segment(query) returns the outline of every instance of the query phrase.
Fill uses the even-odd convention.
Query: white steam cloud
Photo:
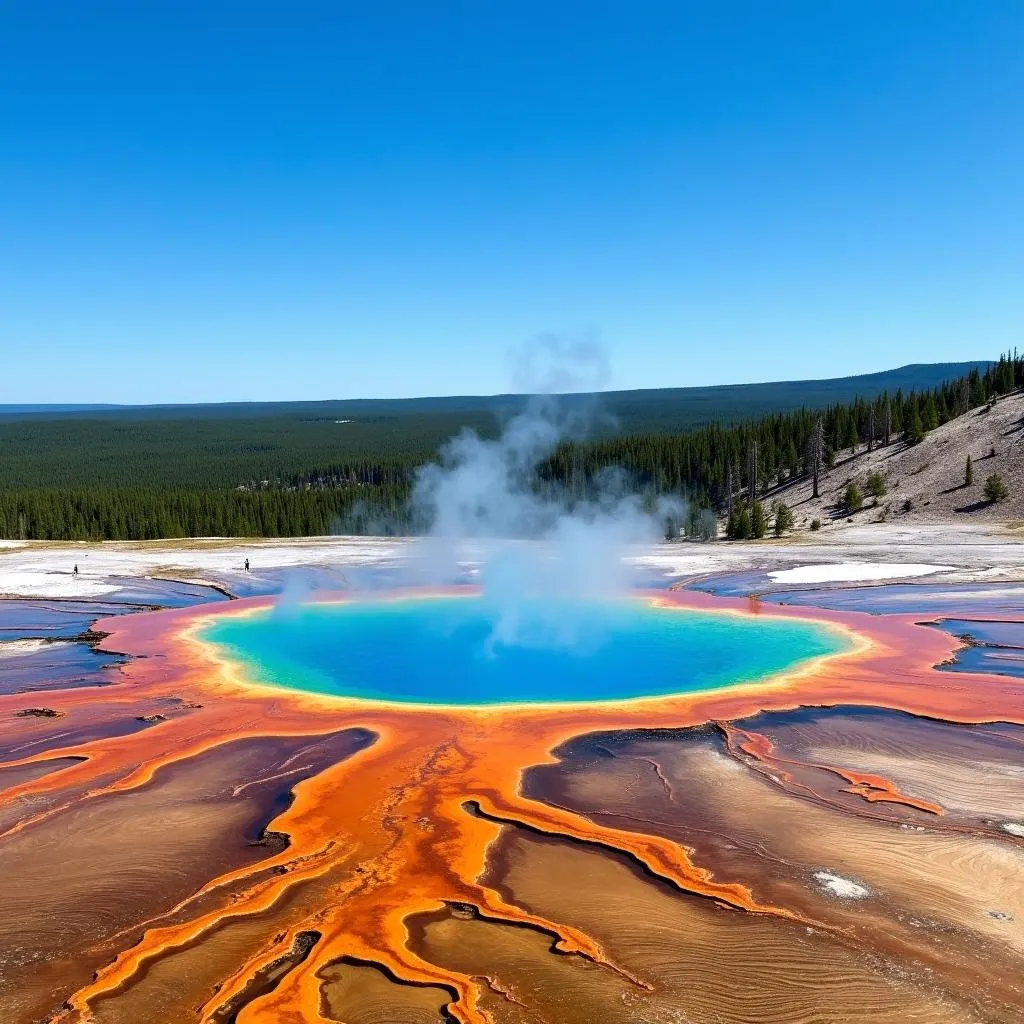
[[[608,382],[608,361],[603,349],[595,340],[570,341],[547,335],[521,350],[514,378],[517,388],[537,395],[506,423],[498,439],[485,439],[467,429],[442,448],[440,462],[423,467],[416,480],[413,499],[416,516],[430,525],[428,534],[420,543],[417,567],[425,582],[448,583],[464,575],[466,563],[477,565],[484,601],[494,622],[490,646],[516,645],[588,648],[594,643],[586,605],[626,593],[633,579],[624,558],[630,546],[662,539],[666,517],[683,518],[683,501],[663,497],[646,501],[626,489],[622,474],[607,472],[588,483],[584,494],[539,478],[538,470],[563,440],[581,440],[597,421],[594,405],[580,398],[557,400],[549,391],[596,391]]]

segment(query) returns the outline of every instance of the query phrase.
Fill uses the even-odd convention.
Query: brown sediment
[[[509,826],[497,840],[486,880],[535,913],[564,918],[595,935],[626,967],[652,980],[652,986],[640,989],[577,958],[550,957],[543,939],[530,933],[443,914],[417,920],[411,930],[416,948],[431,960],[467,974],[494,972],[515,998],[516,1005],[503,1005],[498,998],[484,1002],[502,1022],[558,1021],[562,1024],[634,1024],[638,1021],[790,1021],[839,1020],[852,1024],[901,1024],[908,1019],[953,1024],[973,1019],[963,1006],[928,985],[899,982],[890,974],[892,966],[870,949],[837,943],[826,933],[785,926],[768,916],[732,913],[712,901],[692,899],[668,887],[652,885],[646,875],[623,858],[599,849],[531,833]]]
[[[789,909],[758,902],[747,885],[736,883],[722,883],[715,881],[710,871],[694,864],[685,847],[660,837],[597,826],[587,818],[582,819],[586,825],[580,826],[580,815],[555,807],[547,807],[542,815],[527,813],[518,816],[506,802],[499,798],[483,805],[479,800],[470,802],[471,809],[485,819],[504,825],[513,825],[534,833],[620,853],[629,857],[649,875],[683,892],[712,899],[728,907],[754,913],[774,915],[789,920],[822,927],[820,922],[810,920]]]
[[[225,887],[221,902],[201,897],[209,877],[259,873],[267,863],[267,850],[252,844],[265,830],[287,788],[275,783],[251,787],[238,799],[230,794],[237,777],[257,777],[270,766],[294,754],[301,745],[273,739],[249,738],[228,742],[208,754],[166,765],[151,784],[129,793],[94,798],[17,834],[0,845],[0,872],[18,885],[4,887],[4,915],[0,923],[0,1003],[6,1020],[16,1019],[11,1008],[23,1006],[26,1020],[38,1020],[54,1007],[55,995],[67,996],[64,987],[84,985],[125,946],[133,947],[142,931],[158,927],[166,920],[190,919],[199,903],[206,913],[222,914],[238,894]],[[344,747],[335,742],[329,751],[332,761],[344,755]],[[347,738],[351,749],[363,743],[362,734]],[[279,859],[288,864],[288,850]]]
[[[377,965],[350,961],[333,963],[321,970],[323,1010],[325,1019],[353,1024],[392,1024],[395,1020],[407,1024],[444,1024],[448,1019],[444,1009],[452,1001],[453,993],[437,986],[419,986],[407,985],[395,979]],[[487,979],[481,978],[481,984],[487,984]]]
[[[61,771],[81,760],[81,758],[50,758],[25,765],[6,768],[0,768],[0,798],[3,794],[3,791],[53,772]]]
[[[935,803],[903,794],[891,781],[875,774],[822,764],[800,761],[778,755],[771,740],[762,734],[719,720],[715,724],[725,736],[727,747],[734,755],[746,755],[763,765],[772,778],[778,778],[780,783],[821,799],[826,799],[811,788],[796,781],[790,768],[811,768],[837,775],[851,784],[843,790],[857,795],[870,802],[886,802],[898,804],[938,816],[944,814],[943,808]]]
[[[813,900],[765,884],[702,862],[690,840],[600,820],[600,814],[523,797],[520,783],[527,768],[558,763],[553,751],[576,736],[604,731],[670,729],[717,721],[746,758],[780,771],[783,761],[752,734],[726,724],[762,711],[810,704],[880,706],[957,722],[1024,722],[1022,690],[1000,676],[936,674],[933,667],[955,648],[957,640],[903,616],[886,617],[777,608],[692,594],[651,595],[664,607],[722,609],[737,614],[812,619],[845,631],[856,640],[850,652],[820,659],[752,686],[611,704],[429,709],[327,697],[253,684],[195,636],[206,616],[249,613],[268,604],[264,599],[105,620],[96,628],[109,634],[102,646],[138,656],[104,692],[54,691],[47,698],[58,713],[93,722],[98,707],[137,718],[161,715],[159,702],[170,692],[193,709],[139,732],[61,744],[0,764],[11,771],[57,759],[79,759],[59,771],[21,780],[3,795],[30,809],[0,836],[0,855],[18,847],[28,855],[47,830],[75,827],[98,814],[127,814],[131,799],[159,791],[165,772],[224,758],[241,740],[289,743],[296,749],[345,730],[359,730],[375,741],[302,774],[303,760],[279,759],[262,783],[291,789],[292,799],[272,820],[272,831],[289,837],[286,849],[266,849],[219,868],[199,858],[205,877],[188,879],[176,898],[146,910],[120,930],[116,957],[97,936],[92,980],[68,976],[61,1021],[85,1023],[97,1007],[111,1024],[129,1020],[130,990],[160,965],[234,928],[263,937],[219,981],[216,993],[195,991],[196,1020],[214,1021],[230,1007],[239,1024],[304,1024],[323,1021],[325,973],[347,964],[373,968],[396,984],[449,994],[449,1016],[463,1024],[488,1023],[503,984],[485,969],[439,965],[411,940],[408,921],[458,905],[474,908],[473,925],[497,932],[511,925],[546,937],[567,960],[585,962],[636,998],[651,982],[592,930],[556,913],[533,912],[486,876],[489,856],[510,827],[626,856],[685,900],[698,896],[796,935],[810,928],[842,945],[847,927],[840,914],[825,918]],[[897,804],[936,818],[944,810],[938,803],[908,795],[882,772],[823,765],[867,801]],[[253,782],[243,774],[225,782],[222,800],[246,802]],[[647,765],[664,800],[678,787],[656,758]],[[2,715],[11,700],[0,696],[0,743],[8,739],[13,719]],[[320,938],[301,958],[290,954],[312,932]],[[101,872],[100,845],[89,871]]]
[[[1019,925],[1024,907],[1024,848],[987,835],[918,826],[807,797],[798,791],[780,786],[750,764],[732,758],[714,731],[696,729],[659,733],[622,733],[603,736],[601,746],[615,754],[609,758],[591,742],[579,741],[559,752],[559,763],[528,770],[525,787],[531,796],[613,828],[633,830],[691,847],[694,859],[721,877],[742,878],[762,900],[814,916],[830,927],[813,934],[834,939],[834,945],[874,958],[885,976],[911,979],[922,995],[938,986],[960,1008],[955,1020],[1015,1020],[1023,990],[1012,966],[1024,950],[1024,934]],[[928,723],[913,719],[897,724],[924,762],[940,764],[947,755],[940,736],[929,737]],[[609,952],[623,957],[618,933],[630,911],[620,894],[609,890],[603,905],[613,937]],[[820,874],[854,881],[865,895],[859,899],[842,899],[821,888]],[[833,726],[855,743],[872,737],[854,717],[838,712]],[[1007,788],[1019,780],[1019,761],[1007,761],[1001,772],[991,763],[973,772],[992,778],[1000,773]],[[776,928],[772,944],[780,954],[797,940],[792,928]],[[836,1020],[851,1019],[836,987],[828,1004]],[[649,767],[653,759],[672,784],[673,800]],[[719,937],[704,961],[708,972],[722,950]],[[757,981],[740,973],[733,984],[741,990]],[[514,887],[505,897],[520,901],[523,891]],[[778,715],[772,725],[784,730],[786,716]],[[492,857],[492,869],[502,875],[506,868]],[[535,913],[549,908],[527,901]],[[546,877],[536,886],[558,885]]]
[[[765,714],[733,724],[771,736],[777,752],[801,764],[824,764],[831,768],[883,776],[902,792],[926,799],[943,808],[942,818],[912,813],[900,814],[902,804],[877,803],[874,809],[896,819],[946,831],[961,826],[983,833],[995,818],[1014,819],[1020,812],[1020,767],[1024,728],[1005,723],[967,726],[875,708],[841,708],[804,708],[800,713]],[[747,767],[756,768],[752,758]]]
[[[235,1024],[242,1009],[254,1000],[273,991],[288,972],[307,959],[321,937],[318,932],[310,930],[296,933],[288,950],[254,975],[242,990],[224,1003],[207,1018],[213,1024]]]

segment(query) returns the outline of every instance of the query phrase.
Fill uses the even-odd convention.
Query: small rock
[[[62,713],[50,708],[27,708],[16,713],[18,717],[51,718],[62,717]]]

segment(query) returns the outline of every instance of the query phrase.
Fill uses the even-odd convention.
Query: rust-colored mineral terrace
[[[0,968],[5,1021],[297,1023],[422,1021],[582,1021],[605,1004],[609,1020],[901,1020],[1008,1020],[1019,992],[1008,973],[997,983],[969,955],[973,928],[999,964],[1024,963],[1021,840],[997,822],[1012,819],[1014,804],[974,814],[969,765],[936,760],[934,788],[912,771],[940,746],[926,737],[915,757],[876,738],[845,758],[834,735],[813,732],[821,749],[783,748],[744,718],[803,707],[888,709],[940,723],[995,723],[992,742],[1022,752],[1023,687],[1011,678],[936,671],[960,646],[955,639],[910,617],[798,610],[682,592],[650,594],[665,606],[817,620],[851,632],[850,652],[816,659],[789,673],[713,692],[609,704],[462,708],[383,704],[256,685],[195,635],[206,616],[244,614],[265,600],[126,616],[97,623],[104,649],[132,656],[113,685],[46,692],[47,717],[18,717],[26,695],[0,696],[1,869],[21,900],[0,936],[3,956],[25,959],[24,969]],[[901,884],[899,873],[928,861],[938,879],[918,910],[923,922],[945,921],[947,947],[877,922],[877,943],[861,911],[828,895],[831,875],[857,874],[868,891]],[[985,844],[977,870],[1003,882],[1006,905],[973,908],[969,887],[955,872],[968,842]],[[702,944],[690,964],[706,973],[682,980],[658,964],[684,941],[656,930],[685,912]],[[733,941],[766,954],[776,945],[778,976],[805,971],[808,996],[773,988],[751,952],[748,974],[731,967]],[[687,1000],[702,977],[744,993],[762,1016],[720,997],[720,1019]],[[591,734],[609,734],[626,748],[576,763],[565,749]],[[850,844],[873,850],[875,830],[890,829],[893,856],[844,853],[844,827]],[[747,824],[777,805],[760,838],[746,836]],[[628,938],[646,919],[655,923],[647,940]],[[581,890],[576,905],[559,894],[576,880]],[[567,864],[564,886],[542,887]],[[140,728],[120,732],[113,723],[129,719]],[[54,914],[71,922],[52,935]]]

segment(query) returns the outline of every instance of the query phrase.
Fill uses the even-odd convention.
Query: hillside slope
[[[1000,399],[989,411],[980,407],[931,431],[918,445],[908,445],[901,441],[868,452],[865,447],[838,453],[834,467],[821,478],[818,499],[813,499],[811,480],[803,479],[771,489],[762,497],[766,503],[778,498],[793,509],[798,529],[807,527],[814,518],[820,518],[824,526],[831,522],[869,523],[884,520],[914,522],[1000,522],[1024,518],[1024,393],[1018,392]],[[1009,498],[996,504],[986,501],[983,492],[985,478],[999,472],[1009,489]],[[843,507],[844,494],[849,483],[855,481],[865,497],[864,509],[851,515]],[[884,475],[887,491],[877,502],[866,493],[866,476],[875,470]],[[970,454],[973,465],[973,485],[964,486],[966,458]]]

